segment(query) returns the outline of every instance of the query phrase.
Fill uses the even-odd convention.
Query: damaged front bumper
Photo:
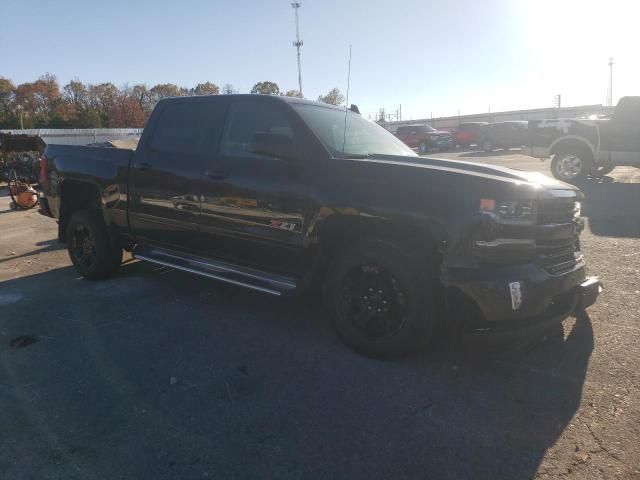
[[[476,308],[461,310],[457,304],[449,304],[449,310],[466,334],[481,336],[508,337],[533,335],[561,322],[567,317],[578,313],[595,303],[602,288],[602,283],[598,277],[587,277],[584,264],[577,265],[572,271],[559,275],[551,275],[535,263],[522,265],[495,267],[485,270],[471,270],[447,271],[443,276],[443,282],[446,287],[453,287],[470,300]]]

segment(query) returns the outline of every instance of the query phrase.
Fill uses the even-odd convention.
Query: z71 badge
[[[282,221],[280,220],[271,220],[270,222],[270,226],[274,228],[281,229],[281,230],[294,231],[296,227],[295,223]]]

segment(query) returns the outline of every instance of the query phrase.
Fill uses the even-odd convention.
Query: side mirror
[[[299,160],[299,154],[297,146],[289,136],[280,134],[270,133],[256,133],[251,144],[250,151],[253,153],[265,155],[276,159],[280,159],[285,161],[294,163]]]

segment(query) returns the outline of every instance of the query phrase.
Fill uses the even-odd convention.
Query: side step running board
[[[260,271],[213,260],[159,248],[137,245],[132,252],[132,256],[137,259],[192,273],[236,285],[274,295],[280,295],[295,290],[297,286],[296,281],[291,278],[267,273]]]

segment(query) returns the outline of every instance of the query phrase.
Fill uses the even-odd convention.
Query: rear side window
[[[195,155],[201,155],[215,151],[216,147],[213,143],[219,139],[224,119],[223,105],[213,102],[186,102],[182,103],[171,103],[165,106],[162,111],[154,132],[151,144],[152,149],[161,153],[175,153]]]
[[[293,138],[293,130],[287,118],[273,105],[254,102],[244,102],[232,104],[220,152],[225,155],[249,157],[263,157],[251,152],[251,144],[256,133],[271,133],[283,135]]]

